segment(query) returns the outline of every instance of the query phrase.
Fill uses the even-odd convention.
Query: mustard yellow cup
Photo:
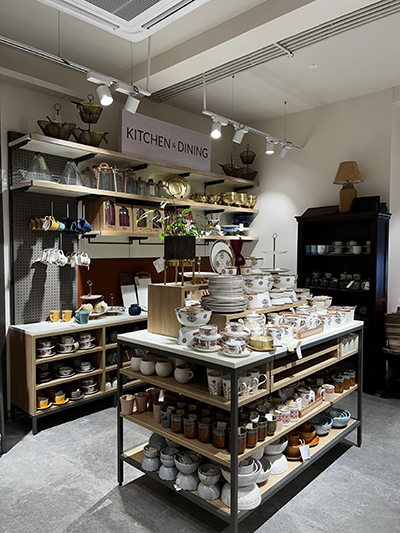
[[[58,310],[52,310],[49,312],[50,320],[53,322],[57,322],[59,319],[60,315],[60,311]]]
[[[68,322],[71,321],[72,315],[72,310],[63,310],[62,313],[62,318],[64,322]]]

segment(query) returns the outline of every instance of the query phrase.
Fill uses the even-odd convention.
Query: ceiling
[[[287,101],[287,112],[291,113],[400,85],[400,72],[398,59],[400,55],[400,11],[334,36],[327,35],[323,40],[296,50],[293,57],[281,56],[207,85],[207,109],[248,124],[282,115],[284,111],[283,101]],[[150,42],[151,70],[149,89],[154,93],[216,68],[230,61],[235,61],[247,54],[257,54],[257,50],[288,40],[293,36],[369,6],[400,6],[400,2],[385,0],[378,2],[359,0],[236,0],[211,0],[201,7],[153,35]],[[146,83],[148,42],[131,43],[63,13],[59,16],[57,11],[34,0],[0,0],[0,34],[91,68],[126,81],[132,81],[143,87]],[[170,105],[199,115],[203,107],[203,95],[200,87],[164,101]],[[0,46],[0,66],[2,56],[5,46]],[[316,64],[319,68],[309,69]]]

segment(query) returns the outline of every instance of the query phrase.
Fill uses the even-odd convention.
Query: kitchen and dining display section
[[[123,395],[122,376],[134,377],[153,386],[145,393],[137,393],[136,408],[128,414],[122,414],[120,403],[118,407],[118,482],[123,483],[123,462],[132,465],[216,515],[228,522],[235,533],[241,520],[349,434],[357,429],[357,445],[361,446],[361,421],[362,403],[361,388],[357,386],[362,377],[362,351],[363,331],[361,322],[354,321],[329,333],[322,333],[302,341],[303,357],[298,359],[284,349],[254,353],[249,357],[231,358],[213,354],[200,354],[190,348],[177,345],[175,339],[143,331],[118,336],[118,396]],[[162,376],[157,373],[140,375],[142,371],[122,366],[122,357],[127,348],[147,351],[158,361],[169,358],[181,360],[179,366],[191,365],[195,375],[185,383],[174,382],[174,377]],[[230,400],[212,393],[207,380],[210,373],[229,375],[231,383],[236,383],[257,368],[268,377],[260,388],[239,393],[233,386]],[[309,397],[303,392],[303,407],[292,409],[298,415],[291,418],[289,408],[287,416],[277,417],[271,414],[275,406],[285,412],[284,403],[287,407],[294,401],[289,399],[294,390],[301,392],[301,384],[315,379],[328,381],[317,389],[320,396]],[[131,442],[124,451],[123,436],[124,419],[153,431],[148,444],[137,446]],[[335,404],[357,390],[357,412],[352,414]],[[333,376],[354,357],[358,359],[356,371],[346,371],[346,379],[331,381]],[[137,401],[149,394],[153,397],[153,412]],[[208,440],[205,423],[210,415],[218,422],[211,427],[211,435]],[[191,423],[197,417],[189,415],[195,412],[204,417],[198,423],[197,439]],[[187,411],[178,423],[178,408],[168,410],[168,402]],[[355,335],[358,342],[348,349],[348,335]],[[163,389],[166,405],[158,401],[158,393]],[[226,427],[224,443],[220,437],[224,432],[217,432],[220,427]],[[238,431],[228,431],[227,422]],[[270,410],[269,402],[272,398],[274,404]],[[248,413],[259,414],[256,419]],[[167,420],[169,410],[171,419]]]

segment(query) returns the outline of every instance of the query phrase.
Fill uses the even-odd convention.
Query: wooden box
[[[124,232],[131,233],[133,230],[132,206],[125,204],[117,203],[115,207],[116,211],[116,228],[117,232]]]
[[[193,285],[187,282],[183,287],[179,284],[170,283],[166,284],[150,284],[148,287],[148,332],[169,336],[176,337],[181,326],[176,317],[175,308],[185,306],[185,299],[191,291],[195,291],[207,285]]]
[[[108,197],[100,197],[87,200],[84,201],[86,218],[91,225],[94,231],[116,231],[117,224],[116,221],[116,207],[115,198]]]
[[[138,233],[141,229],[147,232],[153,232],[156,234],[160,234],[163,226],[163,221],[157,220],[164,217],[164,210],[159,208],[154,208],[154,209],[142,206],[133,206],[132,211],[133,231]],[[148,218],[140,220],[138,224],[136,223],[140,217],[149,212],[150,211],[155,211],[150,214]],[[143,229],[147,227],[146,231]]]

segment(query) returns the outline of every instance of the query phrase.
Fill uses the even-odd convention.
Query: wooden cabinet
[[[115,335],[138,328],[146,327],[147,314],[143,314],[137,317],[128,316],[107,318],[91,321],[85,325],[78,325],[70,322],[64,323],[42,323],[11,326],[10,332],[11,344],[11,403],[31,416],[32,420],[33,432],[37,432],[37,419],[58,412],[62,409],[78,406],[83,403],[116,393],[116,387],[106,389],[106,376],[111,375],[115,380],[117,371],[116,354],[117,344]],[[99,391],[76,401],[70,401],[60,406],[54,405],[45,410],[37,410],[37,396],[42,392],[53,387],[60,389],[73,385],[79,386],[84,378],[93,376],[96,380]],[[38,340],[46,338],[54,339],[63,335],[79,337],[79,333],[85,331],[90,332],[95,346],[87,350],[79,349],[72,353],[58,354],[48,357],[37,357],[37,346]],[[79,358],[90,362],[94,370],[89,373],[76,373],[72,376],[59,378],[52,372],[50,380],[42,383],[37,380],[37,370],[41,364],[49,364],[49,369],[55,361],[61,361],[67,365],[74,367],[73,360]],[[125,383],[124,387],[134,387],[140,382],[134,380]],[[111,352],[115,352],[114,358],[110,360]]]
[[[119,394],[123,393],[123,376],[144,381],[158,387],[181,393],[186,396],[216,407],[230,414],[231,427],[237,427],[239,409],[283,387],[291,384],[329,366],[338,365],[345,359],[358,356],[358,379],[362,379],[362,324],[357,321],[326,333],[321,333],[302,341],[303,358],[299,359],[280,347],[274,352],[253,353],[249,357],[230,358],[215,354],[204,354],[187,347],[177,345],[174,339],[144,331],[118,336]],[[124,421],[132,422],[163,436],[184,447],[190,449],[231,469],[231,508],[227,507],[220,499],[208,502],[199,498],[197,493],[181,490],[179,494],[193,501],[230,524],[232,533],[238,533],[238,523],[252,511],[237,511],[237,486],[238,462],[254,454],[336,402],[357,390],[357,410],[345,428],[333,428],[328,435],[321,437],[318,446],[310,449],[311,458],[305,462],[289,462],[288,470],[283,474],[269,476],[268,480],[259,486],[263,502],[270,498],[275,492],[289,483],[306,468],[330,449],[339,441],[357,429],[357,444],[361,446],[361,407],[362,397],[361,388],[356,385],[335,396],[333,402],[323,402],[318,404],[297,421],[293,421],[281,430],[238,455],[238,444],[236,435],[232,440],[231,451],[216,448],[210,443],[203,443],[195,439],[189,439],[154,421],[153,413],[149,411],[141,413],[134,412],[130,415],[122,415],[118,406],[118,482],[123,483],[123,466],[126,462],[142,471],[143,444],[124,450],[123,445]],[[197,366],[195,377],[191,382],[181,385],[172,377],[162,378],[156,375],[145,376],[122,365],[122,352],[127,347],[146,349],[152,354],[179,358]],[[205,367],[216,369],[231,375],[231,382],[235,384],[241,371],[257,367],[269,376],[263,387],[246,396],[239,396],[233,392],[230,402],[221,396],[213,396],[208,393]],[[357,333],[360,338],[359,349],[345,350],[344,338],[350,333]],[[160,480],[157,472],[144,473],[175,491],[174,483]]]
[[[296,217],[298,222],[298,253],[297,260],[298,286],[305,287],[307,277],[312,277],[312,272],[319,271],[322,278],[326,271],[332,273],[334,278],[339,278],[340,273],[360,273],[362,280],[369,280],[369,290],[311,286],[311,292],[315,295],[325,294],[333,296],[333,305],[347,305],[356,306],[356,315],[365,322],[365,351],[364,385],[366,392],[374,393],[377,387],[383,383],[385,366],[380,350],[385,341],[384,316],[387,306],[388,239],[390,214],[371,212],[369,213],[344,213],[324,215]],[[345,253],[313,254],[305,251],[308,245],[330,245],[336,241],[340,241],[345,245],[352,240],[363,246],[370,240],[370,253],[355,254]]]

